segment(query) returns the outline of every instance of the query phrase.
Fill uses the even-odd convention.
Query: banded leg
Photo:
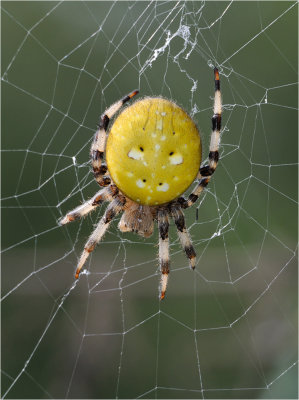
[[[139,92],[135,90],[108,108],[101,117],[94,138],[91,148],[91,157],[94,176],[96,180],[100,186],[107,186],[111,183],[111,179],[107,170],[107,167],[105,163],[103,163],[104,155],[106,140],[106,134],[110,120],[117,111],[128,101]]]
[[[190,267],[193,269],[195,268],[196,260],[196,254],[194,249],[188,232],[185,224],[185,220],[184,215],[180,207],[178,206],[173,206],[171,210],[172,216],[176,225],[178,234],[182,247],[185,251],[186,255],[189,259],[190,263]]]
[[[82,254],[81,254],[74,278],[78,279],[80,272],[86,261],[90,253],[94,250],[96,246],[102,238],[104,234],[109,226],[113,218],[123,210],[126,201],[124,196],[119,196],[114,199],[107,208],[105,213],[94,230],[86,243]]]
[[[105,188],[96,193],[93,197],[84,203],[80,205],[71,211],[68,212],[64,217],[60,219],[59,224],[63,225],[81,218],[85,216],[105,201],[112,201],[113,197],[118,193],[118,188],[114,185],[112,185],[107,188]]]
[[[221,128],[222,101],[221,98],[220,86],[219,73],[217,68],[215,66],[214,71],[215,88],[214,103],[214,113],[212,119],[212,129],[209,152],[209,164],[206,166],[200,168],[197,178],[200,182],[198,184],[189,196],[187,200],[180,198],[179,201],[182,207],[185,208],[192,206],[195,203],[205,187],[207,186],[210,180],[213,173],[214,173],[218,163],[219,157],[220,132]]]
[[[158,218],[159,240],[159,259],[161,271],[160,295],[160,300],[164,299],[167,287],[169,271],[169,241],[168,234],[169,224],[168,215],[166,210],[158,210]]]

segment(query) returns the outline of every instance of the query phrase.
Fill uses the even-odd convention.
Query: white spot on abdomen
[[[135,147],[134,147],[129,151],[128,155],[129,157],[136,160],[139,160],[143,159],[144,155],[144,153],[139,149]]]
[[[161,191],[165,192],[168,191],[169,187],[169,184],[167,183],[163,183],[162,185],[158,185],[156,188],[157,191]]]
[[[145,183],[140,179],[139,178],[136,182],[136,184],[139,188],[143,188],[145,185]]]
[[[181,154],[179,153],[175,154],[174,154],[170,156],[169,155],[170,163],[171,164],[176,165],[184,163],[183,162],[183,158]]]

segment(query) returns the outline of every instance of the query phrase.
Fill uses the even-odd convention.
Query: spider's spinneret
[[[196,177],[200,166],[201,158],[201,144],[199,132],[195,124],[187,113],[173,102],[159,97],[155,98],[148,97],[134,103],[122,111],[115,121],[108,136],[106,150],[106,160],[112,180],[125,195],[138,203],[152,206],[166,203],[180,196],[189,187]]]

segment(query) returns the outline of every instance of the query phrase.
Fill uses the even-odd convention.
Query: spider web
[[[297,398],[297,199],[298,179],[297,172],[298,2],[168,2],[74,2],[2,2],[2,233],[2,398]],[[223,99],[223,124],[219,166],[207,189],[197,203],[185,212],[186,220],[198,256],[196,270],[190,271],[172,224],[170,232],[171,273],[166,298],[162,303],[158,299],[159,270],[157,260],[157,233],[145,240],[133,234],[120,234],[115,221],[87,263],[87,271],[75,282],[74,271],[86,239],[105,209],[105,205],[83,220],[61,227],[56,223],[66,212],[91,197],[98,189],[90,168],[89,149],[98,117],[107,106],[135,88],[140,89],[141,95],[160,95],[172,99],[185,108],[199,125],[202,135],[204,160],[208,156],[213,100],[213,65],[219,66]]]

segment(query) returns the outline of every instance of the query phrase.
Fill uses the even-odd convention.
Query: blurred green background
[[[298,4],[285,1],[249,2],[79,2],[3,2],[2,7],[2,274],[2,398],[298,398],[297,266],[298,146],[297,142],[298,82]],[[74,275],[77,259],[92,228],[103,212],[105,206],[87,218],[64,227],[57,226],[58,219],[68,211],[93,195],[99,189],[90,170],[89,149],[96,124],[105,107],[137,87],[142,95],[161,95],[177,102],[193,116],[202,133],[204,160],[208,155],[213,99],[213,64],[220,68],[224,108],[220,166],[200,202],[184,214],[199,258],[195,272],[190,271],[172,225],[170,230],[171,273],[166,300],[161,303],[158,299],[157,231],[146,241],[132,234],[120,234],[115,222],[86,265],[90,273],[74,284]]]

